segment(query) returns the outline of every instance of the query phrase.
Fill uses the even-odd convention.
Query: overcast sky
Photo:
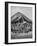
[[[11,15],[12,17],[15,13],[20,12],[22,13],[30,19],[32,20],[32,7],[23,7],[15,6],[11,6]]]

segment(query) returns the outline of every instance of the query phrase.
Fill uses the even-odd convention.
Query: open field
[[[31,32],[25,33],[12,33],[11,31],[11,39],[21,39],[28,38],[32,38],[32,30]]]

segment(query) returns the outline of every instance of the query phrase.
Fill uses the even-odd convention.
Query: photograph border
[[[32,3],[20,2],[5,2],[5,44],[16,44],[27,43],[36,43],[36,3]],[[18,4],[24,4],[35,5],[35,41],[25,42],[20,42],[12,43],[8,43],[8,5],[9,3]]]

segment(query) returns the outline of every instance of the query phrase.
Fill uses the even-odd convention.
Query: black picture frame
[[[31,3],[19,2],[5,2],[5,44],[17,44],[28,43],[36,43],[36,3]],[[35,41],[24,42],[20,42],[12,43],[8,43],[8,5],[9,3],[18,4],[24,4],[35,5]]]

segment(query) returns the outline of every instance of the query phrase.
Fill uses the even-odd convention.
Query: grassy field
[[[15,33],[11,32],[11,39],[21,39],[28,38],[32,38],[32,31],[31,31],[27,33]]]

